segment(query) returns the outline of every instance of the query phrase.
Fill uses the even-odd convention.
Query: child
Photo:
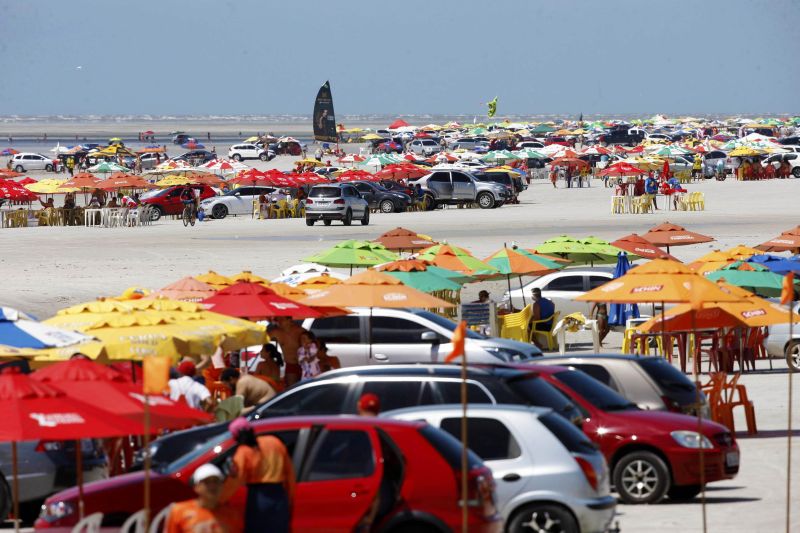
[[[297,351],[298,359],[301,369],[301,381],[313,378],[321,374],[320,361],[318,357],[318,347],[315,339],[312,333],[308,332],[303,332],[300,337],[300,346]]]

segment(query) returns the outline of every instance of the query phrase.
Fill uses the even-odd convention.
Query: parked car
[[[199,197],[201,201],[216,196],[216,192],[208,185],[191,184],[193,185],[180,185],[169,187],[165,189],[143,194],[140,198],[142,204],[153,206],[151,220],[155,221],[166,215],[178,215],[182,213],[185,206],[181,198],[183,192],[187,189],[191,189],[196,196],[199,189]]]
[[[191,136],[187,134],[179,132],[177,132],[173,137],[172,142],[177,145],[181,145],[185,144],[191,140]]]
[[[443,533],[461,528],[461,511],[459,504],[461,446],[453,437],[423,422],[406,422],[359,417],[306,417],[276,419],[253,424],[258,435],[274,435],[284,442],[292,459],[297,478],[292,525],[292,531],[352,531],[378,500],[375,530],[391,532],[426,531]],[[224,431],[195,450],[151,473],[151,511],[154,515],[170,503],[196,497],[188,482],[194,471],[203,464],[212,463],[223,468],[237,447],[229,433]],[[85,514],[103,512],[103,527],[119,527],[127,517],[141,509],[145,473],[136,472],[84,485],[83,493]],[[499,533],[502,523],[494,502],[494,481],[490,470],[470,452],[468,477],[469,499],[468,527],[470,531]],[[77,523],[78,489],[72,488],[48,498],[36,523],[36,529],[69,528]],[[243,489],[232,498],[233,505],[244,505]]]
[[[517,149],[520,150],[528,148],[536,150],[536,149],[545,147],[544,143],[537,141],[523,141],[517,144]]]
[[[359,398],[366,393],[375,394],[379,399],[382,411],[425,405],[450,404],[460,401],[461,387],[461,368],[456,365],[408,365],[395,365],[353,367],[328,372],[314,379],[297,384],[257,407],[246,416],[252,420],[303,415],[329,415],[356,414]],[[547,407],[574,424],[581,424],[583,414],[560,392],[536,373],[499,366],[488,366],[484,368],[472,367],[467,368],[467,389],[470,403],[483,405],[502,403]],[[226,424],[213,424],[176,432],[160,437],[151,444],[151,456],[153,465],[166,465],[193,451],[226,430]],[[142,461],[140,455],[134,459],[134,467],[141,468]]]
[[[782,153],[770,155],[761,162],[762,167],[771,164],[777,168],[783,161],[787,161],[790,166],[792,175],[796,178],[800,178],[800,154],[796,153]]]
[[[236,161],[240,161],[248,159],[259,159],[262,161],[268,161],[274,158],[275,154],[257,145],[249,143],[232,145],[228,152],[228,157]]]
[[[161,153],[148,152],[144,153],[138,154],[140,163],[143,170],[149,170],[155,168],[159,163],[165,159],[166,155]],[[132,169],[135,163],[135,158],[131,158],[131,162],[126,161],[128,167]]]
[[[17,443],[17,457],[19,501],[22,504],[42,501],[47,497],[76,483],[76,458],[75,441],[57,441],[41,443],[37,441],[26,441]],[[1,443],[0,448],[0,524],[8,517],[13,507],[13,493],[11,489],[13,472],[12,452],[10,443]],[[107,460],[100,441],[92,439],[83,439],[81,443],[81,455],[83,475],[86,480],[98,479],[105,476]]]
[[[488,149],[489,143],[484,140],[480,140],[472,138],[462,138],[458,139],[450,145],[450,150],[459,150],[474,151],[478,149]]]
[[[223,195],[208,198],[201,201],[200,205],[213,219],[222,219],[229,215],[252,215],[254,208],[254,202],[257,202],[260,195],[269,195],[275,191],[275,187],[261,186],[240,186]]]
[[[211,161],[218,159],[218,157],[216,153],[206,150],[191,150],[171,159],[174,161],[185,161],[193,166],[198,166]]]
[[[475,179],[482,182],[490,182],[497,183],[506,187],[511,194],[512,198],[516,198],[519,194],[527,188],[526,184],[519,173],[511,171],[507,172],[475,172],[472,174]]]
[[[44,170],[52,173],[56,168],[56,161],[43,155],[35,153],[19,153],[13,155],[9,162],[10,168],[17,172],[22,173],[35,170]]]
[[[422,138],[424,139],[415,139],[409,143],[408,147],[410,151],[416,154],[428,156],[438,153],[442,151],[441,145],[432,139]]]
[[[527,531],[560,531],[566,533],[605,533],[615,513],[616,499],[610,493],[608,468],[602,453],[579,429],[548,409],[503,404],[469,406],[467,432],[467,444],[492,472],[497,485],[497,505],[508,533],[523,533]],[[460,440],[462,410],[460,404],[409,408],[385,412],[380,417],[412,421],[423,420]]]
[[[696,415],[698,398],[702,407],[703,416],[709,417],[710,413],[705,396],[702,392],[698,395],[696,385],[682,372],[661,357],[646,357],[630,355],[604,355],[591,354],[570,356],[549,356],[536,359],[536,364],[549,364],[574,367],[586,373],[622,395],[642,409],[668,411]]]
[[[362,308],[351,308],[348,315],[306,319],[302,325],[328,346],[330,351],[338,356],[343,366],[358,366],[366,364],[415,363],[421,362],[432,363],[441,362],[452,350],[452,339],[456,326],[454,322],[428,311],[416,309]],[[534,345],[506,339],[487,337],[471,330],[466,330],[465,349],[469,363],[495,363],[505,361],[525,361],[541,355],[541,351]]]
[[[603,451],[612,473],[612,484],[623,502],[633,504],[657,503],[666,496],[673,500],[686,500],[694,498],[702,489],[701,479],[708,483],[735,477],[739,470],[740,452],[734,436],[725,426],[708,420],[698,422],[697,418],[682,414],[641,410],[635,404],[581,371],[558,366],[521,364],[512,366],[533,371],[555,386],[580,408],[584,415],[583,431]],[[701,478],[699,471],[699,452],[702,446],[705,477]]]
[[[333,184],[317,185],[311,188],[305,202],[306,225],[311,226],[318,220],[322,220],[326,226],[330,226],[333,220],[341,220],[345,226],[351,225],[353,219],[359,219],[362,225],[368,225],[370,210],[367,202],[352,184],[345,183]]]
[[[789,336],[789,325],[785,323],[769,326],[768,331],[768,335],[764,341],[764,346],[769,357],[776,358],[785,358],[791,371],[800,372],[800,327],[795,326],[793,332],[792,337]],[[800,304],[795,304],[794,313],[800,313]]]
[[[615,126],[598,135],[596,139],[598,143],[609,145],[614,144],[620,144],[634,146],[640,143],[644,140],[646,134],[643,130],[626,126]]]
[[[525,303],[531,303],[532,299],[531,292],[533,288],[541,289],[543,297],[552,300],[556,309],[562,316],[576,312],[581,312],[588,316],[592,304],[588,302],[575,301],[574,298],[613,279],[613,269],[605,267],[590,267],[586,268],[569,268],[539,277],[528,283],[521,289],[513,289],[504,293],[503,302],[506,306],[510,302],[514,309],[523,309],[523,293],[525,297]]]
[[[404,193],[391,191],[378,184],[367,182],[351,182],[355,187],[363,198],[367,201],[370,209],[378,209],[383,213],[402,212],[406,210],[411,203],[411,197]]]
[[[725,152],[718,150],[711,150],[713,151],[706,152],[703,157],[703,173],[706,178],[710,178],[715,176],[718,164],[721,159],[724,164],[727,159],[727,155]]]
[[[508,189],[502,185],[491,182],[480,182],[467,172],[455,169],[445,169],[438,169],[416,181],[427,196],[429,209],[435,209],[438,205],[449,204],[461,204],[476,203],[483,209],[488,209],[498,207],[511,199]]]

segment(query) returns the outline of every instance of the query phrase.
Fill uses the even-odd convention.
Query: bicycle
[[[182,214],[182,218],[184,227],[187,227],[188,225],[195,226],[196,216],[197,215],[194,201],[184,201],[185,206]]]

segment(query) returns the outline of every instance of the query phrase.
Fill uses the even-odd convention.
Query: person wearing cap
[[[377,417],[380,412],[380,400],[374,393],[365,393],[360,398],[358,402],[358,414],[361,416]]]
[[[237,444],[228,477],[223,488],[223,498],[226,502],[240,487],[247,486],[247,496],[244,523],[244,532],[249,533],[282,533],[290,531],[292,506],[295,489],[295,475],[293,466],[287,450],[281,440],[271,435],[256,437],[253,427],[247,419],[240,417],[230,423],[229,429]]]
[[[209,463],[201,466],[195,471],[192,477],[192,485],[198,498],[175,503],[167,516],[164,529],[165,533],[197,533],[206,532],[235,533],[243,531],[243,521],[240,512],[227,504],[221,502],[221,498],[224,476],[218,467]]]

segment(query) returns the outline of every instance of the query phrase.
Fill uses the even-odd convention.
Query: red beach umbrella
[[[669,254],[637,234],[633,233],[610,243],[611,245],[639,256],[646,259],[665,259],[678,260]]]
[[[236,317],[259,320],[284,316],[296,319],[321,317],[322,313],[312,308],[289,299],[277,295],[274,291],[259,284],[254,283],[240,282],[217,292],[214,296],[205,299],[202,303],[206,305],[211,311]]]
[[[23,186],[13,181],[0,179],[0,199],[22,202],[29,202],[34,201],[38,198],[36,194],[30,191]]]
[[[689,231],[680,226],[666,222],[652,228],[646,233],[642,237],[654,245],[661,247],[666,247],[669,253],[669,246],[690,245],[714,241],[715,239],[712,237]]]

